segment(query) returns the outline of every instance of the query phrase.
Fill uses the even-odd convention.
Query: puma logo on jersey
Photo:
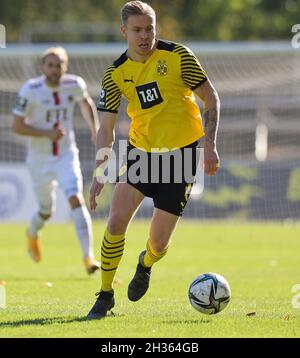
[[[133,75],[131,79],[124,79],[124,82],[132,82],[134,85],[135,83],[133,79]]]

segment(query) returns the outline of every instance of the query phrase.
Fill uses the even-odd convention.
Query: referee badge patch
[[[167,75],[168,69],[167,64],[165,60],[159,60],[157,64],[157,69],[156,69],[158,74],[161,76],[163,76]]]

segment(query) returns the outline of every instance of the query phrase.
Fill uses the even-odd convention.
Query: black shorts
[[[146,196],[152,198],[154,203],[154,207],[173,214],[177,216],[181,216],[186,205],[193,185],[199,158],[199,152],[197,149],[198,141],[174,151],[159,153],[147,153],[136,148],[129,143],[127,147],[127,159],[126,170],[124,165],[123,170],[123,174],[118,177],[118,182],[127,182]]]

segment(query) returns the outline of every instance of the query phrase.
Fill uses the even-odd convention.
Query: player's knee
[[[76,195],[69,197],[69,202],[72,209],[75,209],[83,205],[84,204],[84,200],[80,196]]]
[[[110,215],[108,222],[108,230],[112,235],[116,235],[124,233],[126,230],[128,222],[118,213],[114,213]]]

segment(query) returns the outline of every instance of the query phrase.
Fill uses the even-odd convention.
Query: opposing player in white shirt
[[[57,183],[64,192],[71,206],[71,214],[81,246],[85,266],[88,273],[92,273],[98,269],[100,265],[94,258],[93,247],[93,237],[91,219],[90,215],[86,207],[82,193],[82,177],[77,147],[73,129],[73,117],[75,104],[79,103],[82,114],[90,129],[92,141],[95,140],[98,127],[98,115],[94,104],[88,93],[84,80],[80,77],[66,73],[68,64],[68,57],[64,48],[60,47],[48,48],[42,56],[42,62],[41,67],[43,76],[28,80],[22,87],[17,98],[13,111],[14,117],[13,129],[15,133],[29,137],[29,146],[27,158],[27,162],[39,206],[38,212],[33,216],[27,232],[28,240],[28,252],[34,261],[39,262],[41,258],[41,249],[39,237],[40,231],[55,209],[55,187]]]

